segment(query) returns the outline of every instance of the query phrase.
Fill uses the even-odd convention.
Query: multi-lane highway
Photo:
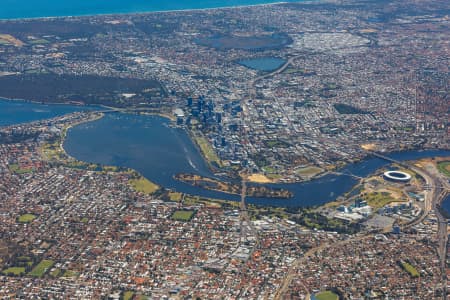
[[[441,276],[440,288],[442,292],[442,299],[446,299],[447,295],[446,259],[447,231],[447,221],[437,208],[443,200],[450,192],[450,184],[435,169],[431,172],[425,168],[419,168],[418,166],[403,162],[399,162],[380,154],[371,152],[373,154],[388,161],[398,163],[402,166],[411,170],[424,178],[426,186],[429,187],[425,194],[423,213],[414,221],[404,226],[403,229],[413,226],[423,221],[433,209],[438,219],[438,251],[440,262]],[[282,282],[279,289],[274,296],[275,299],[282,299],[294,277],[296,269],[300,267],[302,263],[310,256],[330,246],[326,243],[315,248],[311,249],[303,256],[294,261]],[[339,242],[344,244],[350,241],[360,240],[365,238],[374,232],[360,233],[354,236],[354,238]]]

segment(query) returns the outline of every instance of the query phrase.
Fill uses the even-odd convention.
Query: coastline
[[[212,11],[218,10],[241,9],[256,7],[261,7],[279,5],[291,3],[306,2],[312,2],[309,0],[303,1],[299,0],[297,1],[279,1],[267,3],[255,4],[239,5],[221,6],[217,7],[197,8],[184,8],[168,10],[159,10],[137,11],[122,12],[100,13],[58,16],[23,17],[0,18],[0,22],[22,21],[45,20],[71,19],[78,18],[106,17],[123,16],[141,16],[153,14],[168,13],[180,13],[188,12],[186,13]]]

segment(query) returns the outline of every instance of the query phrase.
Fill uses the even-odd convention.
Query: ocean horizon
[[[270,4],[286,2],[299,2],[299,0],[286,0],[282,1],[266,0],[186,0],[164,1],[140,0],[131,0],[127,1],[119,0],[96,0],[92,1],[86,0],[68,0],[64,1],[56,0],[2,0],[0,3],[0,20],[41,18],[60,17],[123,14],[191,10],[210,9]]]

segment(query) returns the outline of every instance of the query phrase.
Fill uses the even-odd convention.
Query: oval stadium
[[[406,182],[410,181],[412,177],[411,176],[410,174],[400,171],[388,171],[383,174],[384,179],[391,181],[398,182]]]

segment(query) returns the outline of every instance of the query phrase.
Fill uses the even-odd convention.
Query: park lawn
[[[132,291],[127,291],[125,292],[124,292],[123,296],[123,300],[131,300],[133,298],[134,294],[134,292]]]
[[[278,179],[282,178],[282,175],[278,174],[270,173],[272,174],[266,174],[266,177],[271,180],[278,180]]]
[[[133,179],[129,180],[129,183],[136,191],[141,192],[147,194],[151,194],[155,192],[159,189],[159,186],[155,184],[143,177],[142,177],[138,179]]]
[[[186,195],[183,202],[186,206],[193,205],[200,203],[199,198],[199,197],[192,196],[188,195]]]
[[[116,172],[118,171],[118,167],[114,166],[104,166],[103,169],[103,171],[110,172]]]
[[[393,198],[389,193],[385,192],[373,192],[363,196],[364,200],[366,200],[369,206],[370,206],[375,209],[377,209],[383,207],[388,204],[392,202],[399,202],[402,200]]]
[[[217,166],[221,167],[222,166],[222,162],[221,161],[212,147],[206,138],[200,136],[194,135],[196,141],[207,161],[216,163],[218,165]]]
[[[29,274],[30,275],[34,277],[42,277],[48,269],[52,267],[54,263],[52,260],[42,260],[39,264],[35,266]]]
[[[31,173],[32,171],[32,169],[23,169],[17,164],[12,164],[10,165],[9,166],[9,170],[14,173],[17,174],[22,174]]]
[[[316,300],[339,300],[339,296],[336,294],[330,291],[323,291],[325,292],[321,292],[316,295],[315,296]]]
[[[50,273],[51,276],[55,278],[58,278],[56,277],[60,276],[61,272],[61,269],[56,269],[51,272]]]
[[[261,169],[266,173],[275,173],[278,171],[274,168],[269,166],[266,166]]]
[[[27,262],[31,261],[31,257],[27,256],[19,256],[18,258],[17,256],[17,261],[22,262]]]
[[[62,276],[61,277],[69,278],[71,277],[75,277],[79,274],[77,272],[70,270],[66,270]]]
[[[47,143],[43,145],[41,149],[43,154],[46,159],[51,161],[55,160],[59,160],[62,159],[63,155],[62,151],[58,143]]]
[[[17,262],[21,263],[20,264],[20,266],[25,266],[23,265],[32,266],[33,264],[33,263],[30,257],[26,256],[21,256],[17,258]]]
[[[173,220],[182,221],[189,221],[192,217],[194,215],[195,211],[185,210],[178,210],[174,212],[171,217]]]
[[[12,274],[18,276],[23,275],[25,272],[25,267],[11,267],[7,269],[5,269],[2,273],[5,275]]]
[[[170,192],[169,195],[171,201],[178,202],[182,199],[182,193],[176,192]]]
[[[296,174],[301,176],[304,177],[312,177],[324,171],[323,170],[323,169],[314,166],[310,166],[310,167],[301,168],[296,171]]]
[[[289,146],[286,142],[278,140],[275,140],[271,139],[273,140],[268,140],[264,141],[265,145],[271,148],[278,147],[287,147]]]
[[[450,161],[443,161],[438,163],[438,168],[440,172],[448,177],[450,177]]]
[[[36,216],[32,214],[26,214],[19,216],[18,221],[20,223],[28,223],[32,222],[35,218],[36,220]]]
[[[407,272],[414,278],[419,277],[419,273],[415,267],[410,264],[406,262],[401,262],[401,265],[403,269]]]

